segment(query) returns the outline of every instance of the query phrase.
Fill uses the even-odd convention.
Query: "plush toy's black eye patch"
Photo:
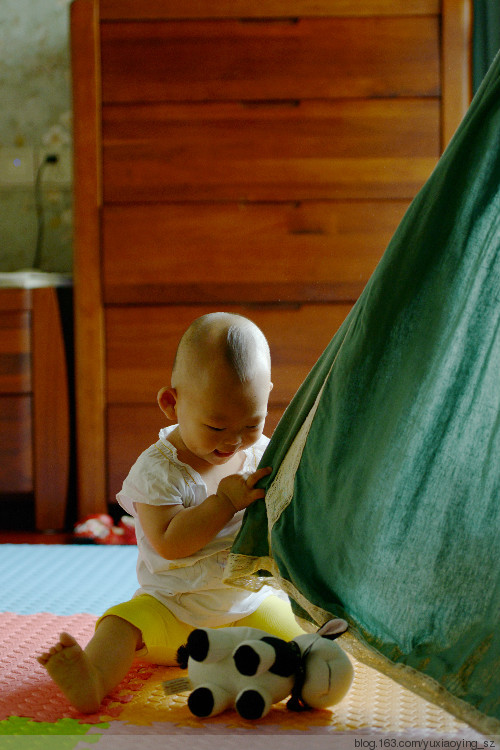
[[[263,641],[274,647],[276,655],[275,660],[269,671],[274,674],[284,677],[289,677],[295,673],[301,658],[297,656],[297,651],[286,642],[281,639],[270,636],[261,638]]]

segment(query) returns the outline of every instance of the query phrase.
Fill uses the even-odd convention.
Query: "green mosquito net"
[[[295,612],[313,627],[333,616],[345,617],[351,626],[340,643],[357,656],[486,733],[500,734],[500,87],[500,61],[497,57],[454,137],[431,176],[409,208],[379,264],[355,306],[298,391],[275,432],[261,464],[273,466],[265,498],[249,507],[229,559],[226,581],[258,587],[271,575],[290,596]]]

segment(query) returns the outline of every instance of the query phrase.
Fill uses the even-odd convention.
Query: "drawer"
[[[31,409],[31,397],[27,395],[14,396],[0,395],[0,493],[24,493],[33,491]]]
[[[110,405],[107,410],[107,444],[108,502],[112,503],[116,502],[116,495],[134,462],[143,451],[158,439],[159,430],[167,425],[166,419],[157,405],[135,404],[127,405]],[[283,413],[285,407],[270,407],[264,432],[270,437]]]
[[[139,306],[135,307],[109,307],[106,311],[107,399],[110,404],[155,404],[159,388],[169,384],[171,367],[180,336],[196,317],[221,308],[188,306]],[[286,308],[275,306],[268,308],[251,308],[236,306],[224,308],[248,316],[263,330],[270,344],[274,387],[271,393],[270,406],[278,409],[286,406],[350,310],[351,305],[308,305]]]
[[[439,56],[439,16],[415,17],[367,17],[240,20],[170,21],[115,23],[101,23],[102,91],[104,103],[237,100],[440,96]]]
[[[6,310],[0,308],[0,393],[9,393],[14,394],[27,393],[31,392],[31,366],[30,339],[31,313],[27,310]]]
[[[104,298],[107,303],[198,303],[204,299],[225,302],[233,300],[236,291],[240,299],[256,302],[288,301],[297,302],[352,302],[359,296],[390,240],[408,205],[407,201],[382,202],[277,204],[177,204],[113,205],[104,207],[102,222]]]
[[[135,0],[99,0],[100,19],[124,20],[147,19],[152,20],[198,18],[253,18],[260,20],[262,13],[262,6],[254,0],[205,0],[201,3],[187,3],[183,0],[150,0],[146,3],[139,3]],[[282,18],[286,16],[325,17],[402,16],[436,15],[440,12],[441,0],[353,0],[277,0],[266,0],[265,12],[266,18]]]
[[[251,106],[232,103],[204,104],[105,106],[103,110],[103,178],[105,202],[205,201],[230,200],[239,202],[265,200],[280,201],[346,199],[412,199],[437,162],[440,151],[440,107],[438,99],[388,100],[353,100],[303,102],[298,104]]]

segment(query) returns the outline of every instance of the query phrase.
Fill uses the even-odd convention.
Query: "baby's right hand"
[[[245,477],[239,474],[230,475],[221,480],[218,486],[217,496],[229,502],[234,508],[235,512],[246,508],[256,500],[265,497],[265,490],[261,488],[255,489],[255,484],[261,479],[272,472],[271,467],[264,467]]]

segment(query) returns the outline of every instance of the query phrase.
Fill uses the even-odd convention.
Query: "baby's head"
[[[172,387],[176,388],[186,381],[201,374],[212,375],[214,370],[220,375],[222,371],[231,378],[233,377],[241,383],[249,382],[261,372],[266,370],[270,378],[271,364],[269,346],[263,333],[252,321],[240,315],[230,313],[218,312],[201,316],[192,323],[181,338],[174,361],[172,376]]]
[[[243,316],[220,312],[202,316],[193,322],[182,337],[177,350],[172,373],[171,387],[161,389],[158,395],[159,405],[170,420],[178,422],[180,435],[189,452],[209,463],[225,463],[240,450],[254,444],[261,436],[267,411],[267,404],[272,384],[269,346],[264,335],[254,323]]]

